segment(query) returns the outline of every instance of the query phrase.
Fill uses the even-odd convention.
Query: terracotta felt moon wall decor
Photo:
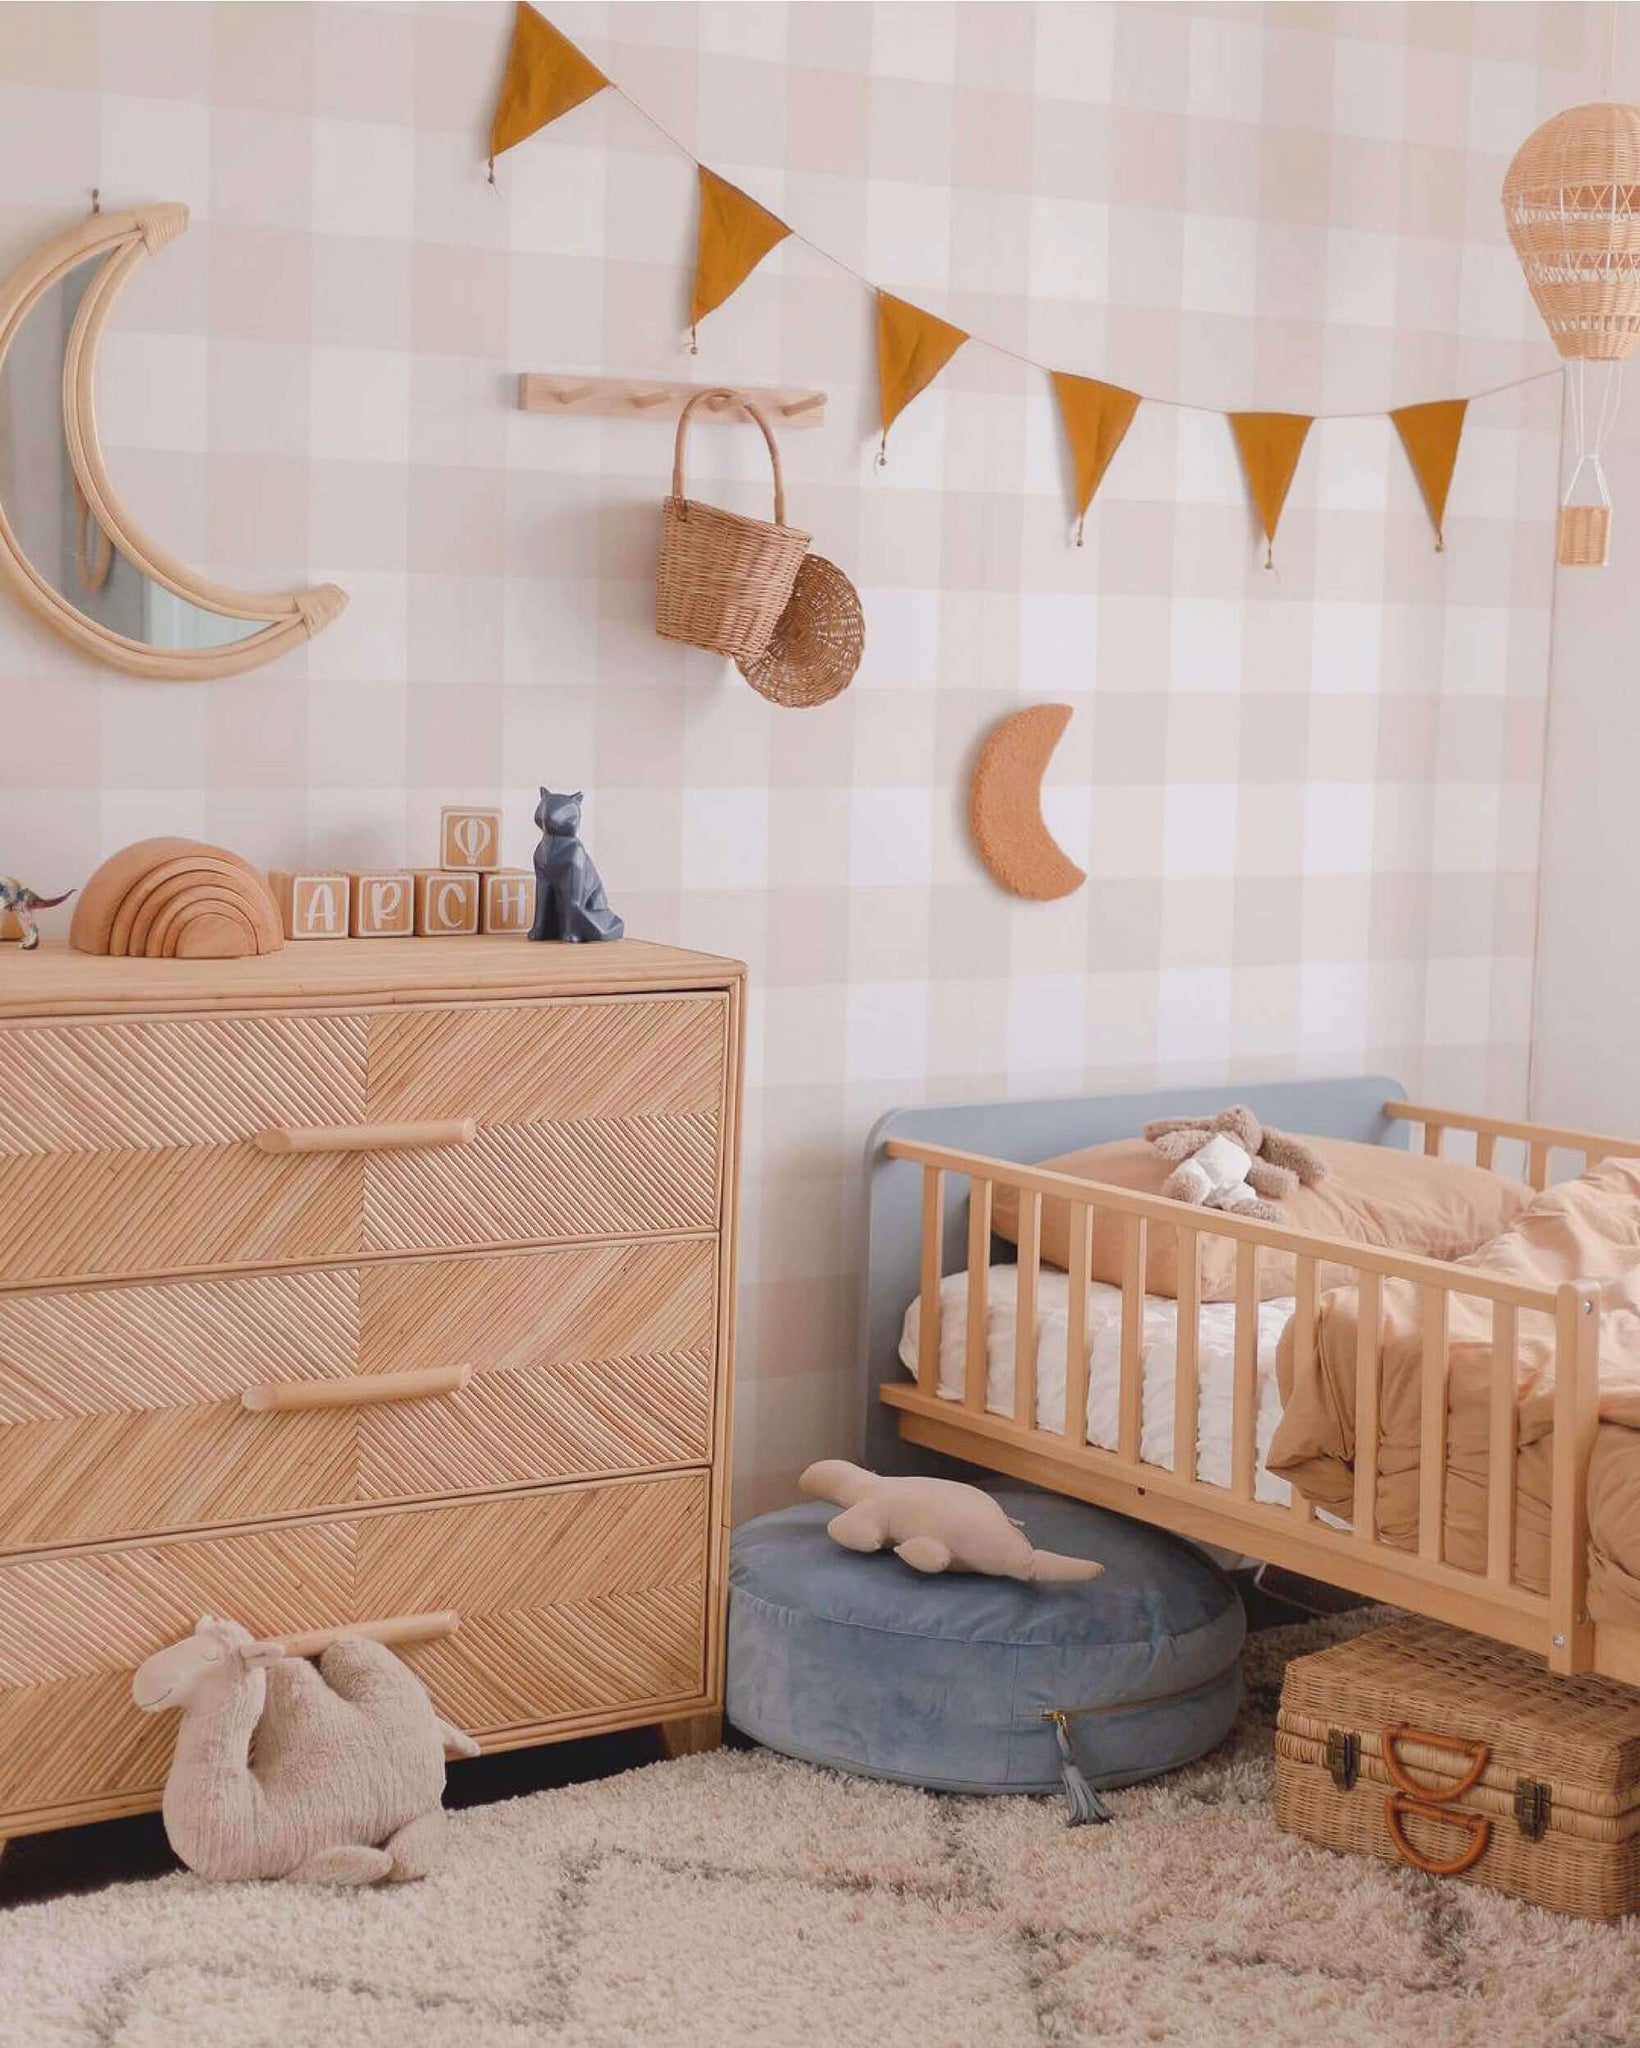
[[[1052,900],[1075,892],[1086,880],[1085,872],[1067,857],[1048,832],[1041,810],[1041,783],[1049,761],[1073,714],[1070,705],[1046,703],[1012,715],[999,722],[985,738],[973,771],[970,790],[970,827],[975,849],[989,872],[1007,890],[1029,900]]]

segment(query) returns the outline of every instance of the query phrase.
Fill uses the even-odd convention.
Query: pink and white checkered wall
[[[98,184],[106,207],[180,198],[194,222],[131,289],[106,348],[102,412],[116,480],[157,536],[226,581],[343,584],[350,608],[302,657],[218,685],[142,684],[86,664],[7,604],[0,617],[0,865],[61,888],[116,846],[151,831],[195,832],[270,864],[427,860],[442,802],[504,799],[512,857],[527,858],[534,784],[587,787],[590,842],[633,931],[744,956],[752,966],[738,1455],[747,1507],[783,1499],[807,1457],[851,1445],[862,1137],[892,1103],[1383,1067],[1441,1098],[1517,1107],[1527,1064],[1559,408],[1553,379],[1472,407],[1441,555],[1385,418],[1331,419],[1312,432],[1267,575],[1223,418],[1143,408],[1073,549],[1058,432],[1045,379],[971,346],[896,427],[886,471],[873,472],[870,302],[845,274],[787,244],[682,354],[694,167],[607,93],[504,159],[491,192],[480,157],[510,23],[504,4],[0,7],[0,262],[71,222]],[[1062,367],[1206,404],[1355,412],[1477,389],[1553,363],[1507,248],[1495,195],[1511,149],[1547,112],[1596,91],[1603,15],[1582,5],[746,5],[560,5],[551,17],[693,151],[853,267],[963,326]],[[720,663],[655,639],[650,578],[671,441],[665,425],[523,416],[511,391],[523,369],[649,373],[825,388],[826,427],[785,439],[793,514],[862,589],[869,645],[856,687],[820,711],[777,712]],[[981,873],[964,836],[964,770],[991,719],[1044,698],[1074,705],[1045,806],[1088,887],[1052,906],[1014,903]],[[757,437],[715,424],[694,437],[691,484],[752,511],[768,503]]]

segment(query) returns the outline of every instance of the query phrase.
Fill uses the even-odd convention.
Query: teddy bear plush
[[[1170,1198],[1269,1221],[1281,1221],[1281,1204],[1301,1185],[1310,1186],[1327,1176],[1326,1162],[1300,1138],[1263,1126],[1251,1109],[1237,1103],[1208,1119],[1170,1118],[1145,1123],[1142,1135],[1175,1168],[1160,1191]]]

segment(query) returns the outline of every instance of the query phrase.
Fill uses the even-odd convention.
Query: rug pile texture
[[[591,2048],[1027,2048],[1040,2044],[1182,2044],[1206,2048],[1621,2048],[1640,2039],[1640,1924],[1592,1928],[1402,1869],[1334,1856],[1278,1834],[1270,1818],[1272,1729],[1283,1661],[1358,1624],[1327,1623],[1250,1639],[1247,1707],[1231,1740],[1197,1766],[1113,1797],[1115,1824],[1066,1831],[1060,1801],[961,1800],[845,1779],[756,1752],[718,1752],[453,1816],[450,1868],[426,1883],[360,1894],[274,1886],[210,1887],[183,1875],[17,1910],[0,1920],[0,2043],[16,2048]]]

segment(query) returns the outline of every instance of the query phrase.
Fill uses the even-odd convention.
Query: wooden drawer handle
[[[260,1132],[253,1141],[262,1152],[273,1154],[355,1152],[445,1148],[472,1143],[476,1136],[476,1120],[468,1118],[439,1121],[407,1122],[311,1127],[279,1127]]]
[[[343,1634],[360,1635],[391,1647],[414,1644],[437,1639],[456,1633],[460,1626],[460,1616],[456,1611],[445,1610],[336,1625],[303,1633],[288,1634],[278,1638],[287,1657],[315,1657]]]
[[[474,1369],[469,1363],[416,1371],[350,1375],[341,1378],[274,1382],[246,1388],[241,1403],[247,1411],[262,1413],[356,1406],[417,1400],[458,1392],[470,1383]]]

